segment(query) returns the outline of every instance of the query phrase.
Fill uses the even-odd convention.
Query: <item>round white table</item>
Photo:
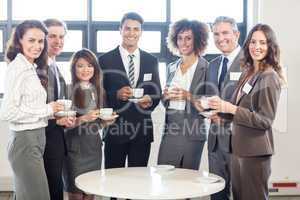
[[[156,172],[150,167],[132,167],[128,168],[117,168],[88,172],[78,176],[75,180],[77,187],[88,193],[100,196],[111,197],[134,199],[179,199],[192,198],[206,196],[221,191],[225,185],[225,181],[220,177],[209,173],[209,177],[213,177],[218,179],[218,181],[214,183],[207,183],[202,181],[206,179],[204,178],[200,171],[185,169],[179,169],[177,168],[173,170],[161,172]]]

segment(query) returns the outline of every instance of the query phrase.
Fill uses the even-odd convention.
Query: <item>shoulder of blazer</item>
[[[280,77],[279,76],[275,70],[271,68],[267,69],[263,72],[260,75],[260,79],[262,83],[263,81],[263,85],[264,83],[266,87],[270,86],[271,87],[281,87],[280,81]]]
[[[158,59],[153,55],[143,50],[139,49],[140,51],[140,55],[142,59],[142,57],[148,60],[150,60],[157,61],[158,63]]]
[[[219,66],[218,65],[220,64],[222,57],[220,54],[219,56],[218,56],[210,61],[209,63],[209,67]]]
[[[198,65],[202,68],[208,68],[209,63],[204,57],[200,56],[198,60],[198,64],[196,65]]]
[[[103,65],[103,63],[108,61],[112,61],[112,57],[113,58],[117,56],[120,56],[119,50],[119,46],[116,47],[116,48],[102,55],[98,58],[99,64],[102,64]],[[101,67],[105,67],[106,66],[99,66]]]

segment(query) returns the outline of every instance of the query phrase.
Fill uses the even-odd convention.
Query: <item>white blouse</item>
[[[48,118],[53,115],[53,111],[50,105],[46,103],[47,95],[46,91],[41,84],[36,72],[36,65],[29,62],[23,55],[19,53],[13,61],[8,64],[7,70],[5,78],[4,96],[1,107],[0,112],[0,119],[9,122],[10,129],[15,131],[30,130],[45,127],[48,125]]]

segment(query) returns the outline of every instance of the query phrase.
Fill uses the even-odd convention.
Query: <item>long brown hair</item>
[[[83,98],[83,91],[81,87],[78,87],[80,82],[80,81],[76,75],[76,64],[80,58],[81,58],[85,59],[88,63],[92,65],[94,69],[94,74],[92,78],[90,79],[90,83],[96,88],[96,92],[97,100],[96,99],[97,107],[99,108],[103,107],[105,103],[105,92],[103,88],[102,79],[103,81],[103,75],[95,55],[92,51],[89,50],[84,48],[84,49],[78,51],[73,54],[71,60],[71,75],[72,81],[73,101],[74,105],[78,107],[79,108],[84,108],[86,101],[85,103],[85,98]]]
[[[247,38],[243,46],[243,51],[244,55],[242,59],[241,60],[241,67],[244,68],[248,68],[248,75],[250,75],[254,73],[254,63],[249,51],[249,46],[254,32],[259,31],[263,32],[266,38],[267,42],[268,52],[267,50],[267,55],[260,61],[259,66],[259,71],[263,71],[270,67],[274,69],[276,71],[280,78],[282,82],[286,82],[284,76],[283,77],[282,67],[280,64],[280,51],[278,43],[276,38],[275,33],[269,25],[265,24],[258,24],[253,27],[249,33]]]
[[[47,42],[46,37],[48,33],[47,29],[43,23],[37,20],[26,20],[16,26],[13,31],[10,38],[7,43],[7,46],[5,54],[5,58],[8,63],[14,60],[18,53],[20,53],[24,54],[23,52],[23,48],[20,42],[26,32],[30,29],[31,29],[35,28],[40,30],[45,33],[44,43],[44,47],[39,57],[33,61],[37,64],[37,73],[40,80],[44,88],[47,88],[48,78],[47,79],[48,59],[48,54],[47,52],[48,46]]]

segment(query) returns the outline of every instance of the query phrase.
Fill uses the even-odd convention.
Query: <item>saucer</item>
[[[175,168],[175,166],[171,165],[155,165],[157,166],[152,166],[151,169],[156,172],[161,172],[174,170]]]
[[[76,111],[68,110],[70,111],[60,111],[54,114],[54,116],[59,117],[74,116],[76,115]]]
[[[100,114],[99,118],[105,121],[108,121],[116,119],[119,115],[116,114],[116,115],[105,116],[101,115]]]
[[[129,102],[138,103],[141,98],[129,98],[128,100]]]
[[[199,112],[199,114],[206,118],[208,118],[212,116],[213,112],[211,111],[202,111],[204,112]]]

